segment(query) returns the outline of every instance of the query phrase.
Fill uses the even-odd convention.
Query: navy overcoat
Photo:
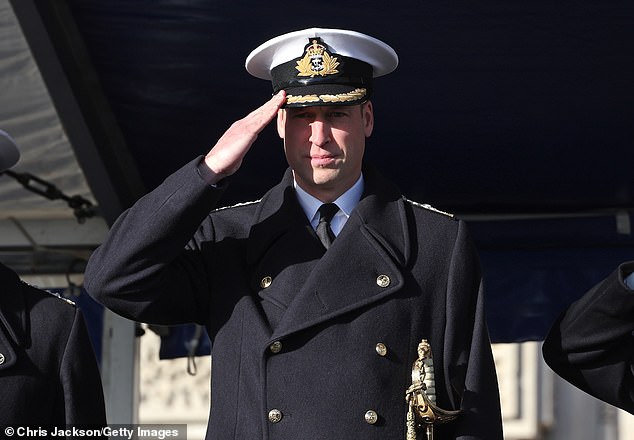
[[[47,430],[55,426],[64,428],[68,425],[81,425],[91,429],[105,426],[106,420],[103,393],[99,370],[81,313],[74,304],[28,285],[20,280],[17,274],[0,263],[0,427],[5,426],[40,428]]]
[[[290,172],[259,201],[215,210],[223,190],[205,183],[198,159],[179,170],[119,218],[104,244],[92,255],[86,274],[86,287],[94,297],[111,309],[131,319],[160,324],[195,322],[205,325],[212,340],[212,401],[207,439],[261,439],[282,440],[315,439],[404,440],[407,407],[404,394],[411,382],[411,367],[417,355],[417,345],[423,338],[430,341],[434,358],[437,401],[440,408],[464,410],[459,420],[438,429],[438,438],[502,439],[498,388],[485,320],[478,259],[464,224],[445,214],[403,198],[397,188],[370,168],[364,167],[365,194],[329,250],[324,251],[296,199]]]
[[[609,276],[591,289],[559,316],[547,336],[542,349],[545,361],[554,371],[577,387],[602,400],[634,414],[634,292],[625,285],[624,277],[634,271],[634,262],[628,262],[621,265]]]

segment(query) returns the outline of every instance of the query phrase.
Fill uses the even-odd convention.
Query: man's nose
[[[317,119],[311,123],[311,136],[308,140],[313,144],[318,146],[322,146],[330,142],[330,127],[328,123],[324,121]]]

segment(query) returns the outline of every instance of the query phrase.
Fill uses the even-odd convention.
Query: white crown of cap
[[[252,51],[248,56],[245,63],[246,70],[252,75],[258,78],[270,80],[271,76],[270,72],[275,67],[292,60],[301,57],[309,38],[320,37],[332,53],[364,61],[373,67],[373,76],[378,77],[392,72],[398,65],[398,56],[392,47],[377,39],[359,32],[339,29],[310,28],[281,35],[265,42]]]
[[[17,163],[20,157],[20,154],[15,142],[9,134],[2,130],[0,130],[0,172],[6,170],[10,168]]]

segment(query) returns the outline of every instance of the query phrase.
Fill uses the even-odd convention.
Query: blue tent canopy
[[[11,1],[46,76],[46,53],[38,49],[38,36],[28,30],[34,15],[43,22],[74,93],[63,97],[49,77],[51,95],[61,110],[70,98],[78,103],[94,145],[77,141],[78,118],[60,115],[106,219],[111,223],[119,213],[181,165],[206,152],[229,125],[270,97],[270,84],[250,77],[243,68],[246,55],[261,42],[281,33],[312,26],[349,28],[376,36],[392,45],[401,57],[398,71],[377,81],[374,99],[376,126],[366,155],[411,198],[468,219],[482,256],[491,332],[494,341],[538,340],[561,309],[624,260],[634,258],[631,229],[615,226],[634,209],[634,81],[634,4],[627,0],[559,2],[506,0],[472,2],[360,0],[310,3],[193,0],[185,2],[166,0],[71,0],[67,2],[15,0]],[[279,140],[272,126],[267,128],[233,180],[223,203],[254,200],[278,180],[286,166]]]

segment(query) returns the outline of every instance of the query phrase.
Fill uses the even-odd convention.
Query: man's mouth
[[[332,164],[335,162],[336,156],[332,155],[311,155],[310,157],[311,161],[311,165],[318,167],[324,167]]]

